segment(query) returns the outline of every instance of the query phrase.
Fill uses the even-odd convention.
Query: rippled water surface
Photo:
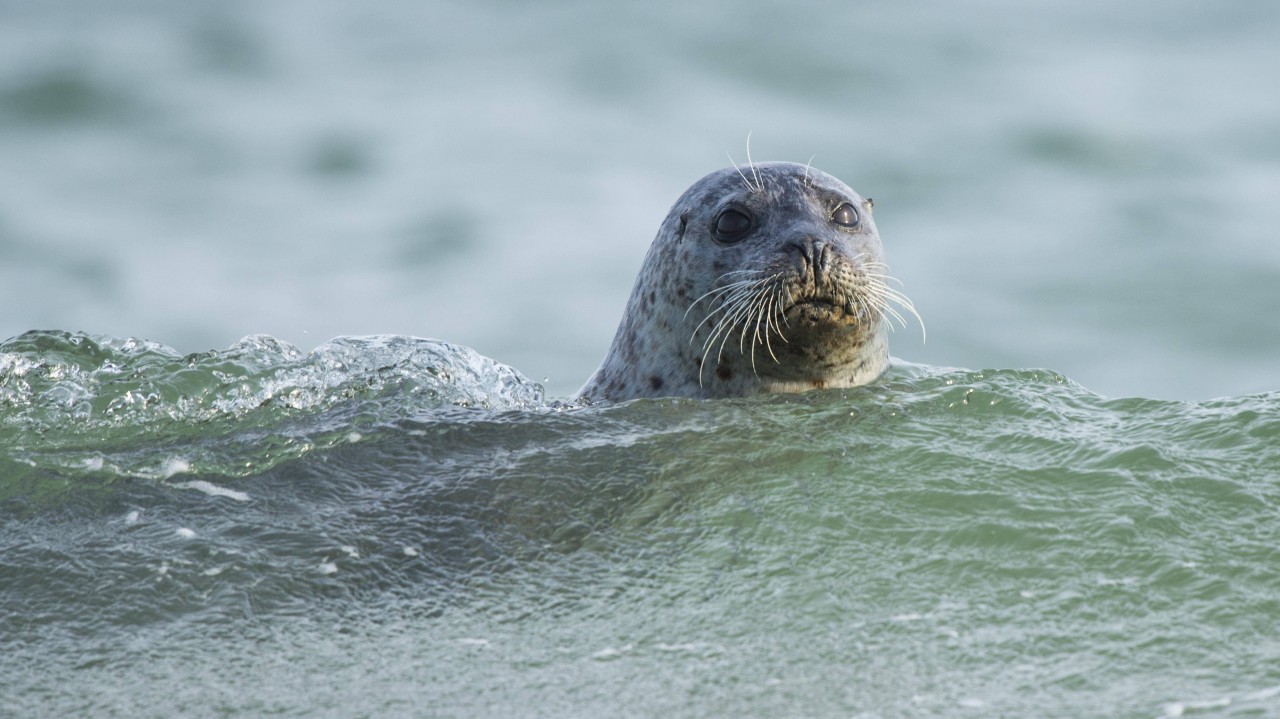
[[[1279,5],[1271,2],[649,3],[627,7],[585,2],[225,2],[55,0],[0,6],[0,717],[541,716],[1083,717],[1280,716],[1280,242]],[[667,400],[584,407],[565,403],[603,356],[648,243],[671,203],[696,178],[747,155],[759,160],[809,161],[873,198],[889,264],[929,325],[927,346],[913,327],[890,338],[897,364],[882,382],[855,390],[718,402]]]
[[[250,714],[599,715],[977,715],[1172,716],[1196,708],[1249,716],[1273,713],[1280,698],[1280,485],[1280,398],[1273,394],[1197,403],[1103,398],[1050,371],[964,372],[900,364],[882,383],[854,390],[736,401],[647,400],[594,408],[545,403],[540,386],[464,348],[405,337],[344,338],[305,353],[266,337],[248,338],[227,351],[184,356],[156,344],[46,332],[0,344],[0,517],[0,604],[8,707],[17,715],[213,716]]]

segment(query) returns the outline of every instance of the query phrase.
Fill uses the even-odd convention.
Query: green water
[[[544,404],[537,386],[463,348],[407,338],[346,339],[306,354],[262,337],[221,352],[183,358],[161,346],[51,332],[0,344],[0,475],[0,617],[5,707],[14,716],[604,716],[1268,716],[1280,713],[1280,402],[1275,393],[1204,402],[1106,399],[1048,371],[955,371],[901,364],[880,384],[854,390],[732,401],[661,400],[583,409]],[[87,409],[66,398],[72,385],[86,390]],[[146,406],[119,401],[140,391],[151,397]]]

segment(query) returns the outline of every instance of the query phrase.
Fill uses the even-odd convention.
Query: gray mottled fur
[[[667,396],[714,398],[861,385],[877,379],[889,367],[885,317],[858,299],[870,264],[883,263],[883,252],[867,201],[834,177],[795,163],[763,163],[717,171],[699,180],[678,199],[663,222],[647,254],[609,352],[577,395],[594,401]],[[788,299],[795,302],[776,322],[782,333],[763,327],[769,347],[762,345],[758,318],[735,327],[722,348],[719,339],[709,348],[703,347],[724,309],[709,299],[694,302],[739,276],[725,274],[745,270],[783,276]],[[757,222],[745,239],[730,245],[716,240],[713,226],[721,211],[731,205],[748,209]],[[840,227],[831,214],[846,201],[858,209],[862,222],[855,228]],[[805,300],[820,299],[844,310],[839,321],[806,311]]]

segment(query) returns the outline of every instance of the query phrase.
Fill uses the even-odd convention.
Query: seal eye
[[[860,222],[860,217],[858,212],[850,203],[842,203],[832,214],[832,220],[840,226],[850,228],[858,226]]]
[[[752,225],[752,219],[742,211],[732,208],[727,208],[717,217],[714,229],[717,237],[720,241],[728,243],[736,242],[742,239]]]

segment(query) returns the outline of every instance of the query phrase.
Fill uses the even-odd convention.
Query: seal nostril
[[[825,283],[825,278],[829,265],[831,253],[829,245],[814,239],[812,252],[813,258],[813,274],[815,291],[822,287]]]
[[[792,241],[791,246],[809,267],[815,267],[826,261],[829,249],[826,243],[813,237],[806,237],[799,240]]]
[[[817,265],[825,272],[831,268],[835,258],[835,251],[830,244],[822,243],[818,245],[819,250],[817,253]]]

